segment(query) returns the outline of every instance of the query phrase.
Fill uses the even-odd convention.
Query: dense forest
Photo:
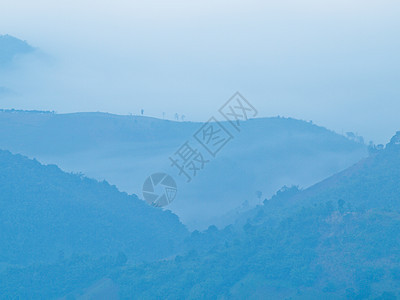
[[[161,258],[176,252],[182,241],[188,234],[186,229],[175,215],[168,211],[156,210],[137,198],[118,191],[116,187],[104,182],[98,182],[78,174],[70,174],[63,172],[55,165],[42,165],[38,162],[19,155],[14,155],[6,151],[0,151],[0,244],[0,263],[25,264],[56,261],[60,256],[68,257],[74,254],[89,254],[95,258],[105,255],[113,255],[122,252],[134,261]],[[154,248],[159,248],[158,252],[150,251]]]
[[[397,299],[400,289],[400,240],[398,234],[400,223],[399,181],[400,177],[400,149],[398,133],[387,146],[351,168],[305,190],[294,187],[285,187],[263,203],[239,218],[236,223],[221,229],[211,226],[203,232],[195,231],[188,235],[181,229],[182,243],[175,253],[160,259],[150,259],[145,262],[137,262],[122,249],[99,256],[61,253],[53,261],[22,265],[4,261],[0,279],[1,298],[55,298],[64,296],[71,299],[102,294],[114,298],[162,299],[241,299],[250,297],[254,299],[302,299],[335,299],[339,298],[356,299]],[[38,168],[43,168],[44,174],[49,171],[60,172],[54,167],[41,167],[36,163],[4,152],[1,156]],[[85,180],[74,175],[65,175],[69,183],[78,182],[81,186]],[[164,218],[164,213],[149,208],[149,213],[157,213]],[[152,237],[160,232],[161,228],[153,228]],[[170,228],[171,234],[181,227],[175,223],[176,228]],[[20,181],[15,178],[14,187]],[[101,184],[92,182],[97,187]]]

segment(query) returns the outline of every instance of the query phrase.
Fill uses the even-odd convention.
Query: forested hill
[[[42,165],[38,162],[19,155],[14,155],[6,151],[0,151],[0,263],[19,264],[57,261],[60,255],[67,258],[76,255],[89,254],[93,257],[108,255],[116,255],[121,252],[133,261],[138,261],[158,259],[173,254],[186,235],[186,228],[179,222],[178,217],[170,212],[150,207],[135,196],[128,196],[106,182],[98,182],[80,175],[63,173],[56,165]]]
[[[287,207],[292,209],[300,206],[317,204],[323,201],[331,201],[335,203],[340,202],[343,207],[352,207],[359,210],[365,210],[377,208],[391,210],[400,210],[400,132],[398,132],[385,147],[387,148],[380,150],[375,150],[370,156],[351,167],[303,191],[298,193],[286,200],[281,200],[287,197],[284,193],[280,193],[281,197],[274,197],[272,201],[268,201],[272,206],[282,204]]]
[[[219,230],[213,225],[203,232],[194,231],[185,242],[185,251],[179,255],[157,262],[141,264],[126,263],[123,259],[107,259],[97,260],[90,257],[63,259],[56,263],[22,267],[17,266],[3,270],[0,274],[0,285],[3,297],[18,297],[55,298],[65,296],[72,298],[82,296],[109,295],[109,299],[131,299],[133,294],[137,299],[244,299],[248,298],[261,299],[395,299],[400,296],[400,224],[399,201],[400,137],[398,133],[384,151],[380,151],[358,165],[320,184],[326,188],[316,186],[304,191],[293,188],[285,188],[245,217],[243,221]],[[363,200],[367,193],[380,201]],[[288,209],[295,203],[294,209]]]
[[[213,227],[202,233],[194,231],[187,243],[189,251],[186,255],[176,257],[174,261],[166,261],[150,266],[135,267],[121,273],[115,280],[122,286],[121,294],[124,298],[133,293],[140,296],[157,298],[161,295],[168,295],[172,298],[218,298],[241,299],[250,297],[257,299],[395,299],[400,296],[400,200],[400,131],[385,148],[355,166],[303,192],[295,188],[286,188],[257,208],[243,223],[220,230]],[[149,282],[158,282],[157,289]]]

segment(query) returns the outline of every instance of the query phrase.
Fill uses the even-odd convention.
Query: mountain
[[[25,266],[13,266],[0,271],[0,297],[5,298],[44,298],[85,299],[99,295],[108,295],[108,299],[221,299],[397,299],[400,295],[400,238],[398,234],[400,227],[400,195],[398,191],[400,179],[400,131],[385,148],[357,164],[305,190],[294,187],[283,188],[270,199],[244,215],[245,220],[220,230],[213,226],[202,232],[193,231],[177,254],[161,260],[140,264],[127,263],[123,258],[107,257],[96,259],[86,256],[73,257],[49,264]]]
[[[17,57],[25,54],[32,53],[35,49],[26,42],[9,35],[0,35],[0,68],[9,65]]]
[[[162,171],[172,175],[178,185],[177,198],[167,207],[172,211],[190,228],[205,229],[211,224],[226,225],[234,221],[230,212],[242,207],[244,202],[248,201],[250,209],[262,200],[258,195],[262,192],[264,198],[270,196],[283,185],[296,185],[307,187],[350,166],[367,155],[366,146],[311,123],[293,119],[280,117],[256,119],[244,122],[240,134],[227,122],[220,123],[232,134],[233,138],[214,158],[192,137],[204,124],[192,122],[175,122],[140,116],[124,116],[101,113],[84,113],[62,114],[40,112],[2,111],[0,115],[0,147],[51,164],[55,164],[69,172],[81,172],[90,177],[101,181],[105,179],[123,191],[141,195],[143,182],[151,174]],[[187,140],[192,147],[202,152],[207,162],[190,183],[186,183],[185,175],[179,176],[179,170],[171,165],[170,159]]]
[[[378,151],[369,157],[362,160],[353,166],[299,193],[297,193],[287,201],[283,201],[286,211],[289,207],[292,209],[307,205],[314,205],[322,201],[331,201],[334,203],[341,202],[343,206],[349,205],[359,210],[363,210],[376,208],[390,210],[400,210],[400,204],[399,200],[400,190],[400,169],[396,167],[400,165],[400,132],[398,132],[386,146],[385,150]],[[276,197],[276,199],[272,199],[273,204],[280,203],[280,197]]]
[[[400,227],[400,131],[384,149],[342,172],[308,189],[302,191],[295,187],[283,189],[263,205],[254,209],[252,215],[248,214],[244,225],[239,223],[221,230],[213,227],[202,233],[195,231],[187,242],[190,251],[185,255],[176,256],[174,260],[168,260],[149,265],[140,265],[126,269],[112,279],[121,286],[120,297],[126,299],[133,294],[140,298],[157,298],[163,295],[173,298],[199,299],[397,299],[400,295],[400,238],[398,234]],[[157,288],[150,283],[157,282]]]
[[[178,217],[170,212],[150,207],[135,196],[130,196],[105,182],[99,182],[81,175],[64,173],[56,165],[42,165],[38,162],[19,155],[14,155],[7,151],[0,151],[0,244],[0,264],[13,265],[11,264],[26,265],[32,263],[47,263],[57,261],[60,256],[68,258],[77,255],[89,254],[94,258],[121,253],[134,262],[158,259],[174,254],[187,234],[186,228],[179,222]]]

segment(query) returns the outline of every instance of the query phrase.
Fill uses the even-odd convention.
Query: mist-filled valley
[[[397,33],[396,5],[392,12],[368,1],[359,13],[354,4],[327,1],[331,11],[312,1],[290,2],[291,9],[271,1],[204,3],[147,4],[101,1],[95,5],[89,1],[54,4],[47,1],[34,5],[25,2],[20,18],[37,14],[32,24],[18,25],[0,9],[0,89],[0,299],[387,299],[400,299],[400,128],[397,118],[399,89],[397,43],[390,38]],[[10,17],[17,7],[12,2],[6,1]],[[73,14],[74,22],[66,21]],[[376,37],[373,44],[367,37]]]
[[[302,121],[283,118],[274,118],[250,120],[243,124],[243,131],[221,150],[215,160],[208,163],[189,184],[184,176],[178,176],[179,170],[171,166],[170,158],[179,147],[193,136],[202,124],[191,122],[176,122],[139,116],[122,116],[98,113],[62,114],[9,111],[3,111],[0,115],[0,147],[15,153],[21,153],[44,163],[56,164],[66,171],[84,174],[101,181],[106,180],[123,191],[129,193],[141,194],[142,185],[147,176],[157,171],[163,171],[175,176],[179,183],[178,198],[167,207],[178,215],[184,223],[193,229],[205,229],[211,225],[227,225],[234,220],[229,216],[238,210],[253,207],[285,185],[296,185],[306,187],[355,163],[367,155],[367,147],[358,141],[348,139],[318,126]],[[261,192],[262,196],[257,196],[257,192]]]

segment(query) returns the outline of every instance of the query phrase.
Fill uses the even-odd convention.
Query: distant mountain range
[[[177,216],[168,211],[154,208],[146,204],[135,196],[128,196],[106,182],[98,182],[80,175],[64,173],[54,165],[42,165],[38,162],[19,155],[14,155],[6,151],[0,151],[0,244],[0,264],[21,264],[53,262],[62,257],[87,254],[94,258],[122,253],[132,261],[149,261],[162,258],[174,254],[187,235],[187,230],[179,221]]]
[[[64,114],[23,112],[19,111],[2,111],[0,115],[0,147],[15,153],[21,153],[45,163],[55,164],[67,171],[81,172],[90,177],[100,180],[105,179],[123,191],[141,196],[143,183],[147,176],[155,172],[163,171],[174,177],[178,184],[178,194],[176,200],[167,207],[176,213],[189,228],[206,228],[211,224],[226,225],[233,221],[230,211],[242,206],[245,201],[250,209],[284,185],[297,185],[307,187],[355,163],[367,155],[366,146],[308,122],[287,118],[267,118],[250,120],[244,123],[242,130],[238,135],[228,123],[221,123],[235,136],[213,159],[200,145],[192,142],[194,133],[199,130],[202,124],[193,122],[175,122],[140,116],[124,116],[101,113],[84,113]],[[180,170],[171,166],[170,158],[187,141],[191,141],[192,145],[203,151],[205,159],[210,160],[190,183],[186,183],[186,177],[178,175]]]
[[[2,76],[2,71],[6,71],[10,68],[12,68],[17,59],[22,57],[25,55],[33,53],[37,50],[31,46],[26,42],[9,35],[0,35],[0,73]],[[15,94],[15,91],[11,90],[9,87],[0,85],[0,99]],[[3,75],[7,77],[7,74]],[[0,81],[2,77],[0,76]],[[1,84],[5,83],[0,83]]]
[[[228,123],[222,123],[235,137],[213,158],[199,143],[191,145],[204,151],[205,159],[209,161],[190,183],[186,185],[186,177],[178,175],[180,170],[171,166],[170,158],[186,141],[190,141],[203,124],[192,122],[175,122],[140,116],[121,116],[103,113],[56,114],[39,112],[1,111],[0,116],[0,148],[35,158],[44,163],[56,164],[63,170],[83,173],[89,177],[110,182],[123,191],[141,197],[143,181],[154,172],[165,172],[174,177],[178,184],[177,198],[168,207],[181,218],[184,223],[191,228],[203,229],[212,224],[223,226],[233,221],[237,211],[244,207],[250,209],[284,185],[296,185],[307,187],[351,165],[367,155],[366,146],[356,141],[348,139],[326,129],[304,121],[282,118],[266,118],[247,121],[239,135]],[[8,66],[18,57],[36,51],[28,43],[8,35],[0,36],[0,68]],[[5,86],[0,88],[0,98],[14,93]]]

